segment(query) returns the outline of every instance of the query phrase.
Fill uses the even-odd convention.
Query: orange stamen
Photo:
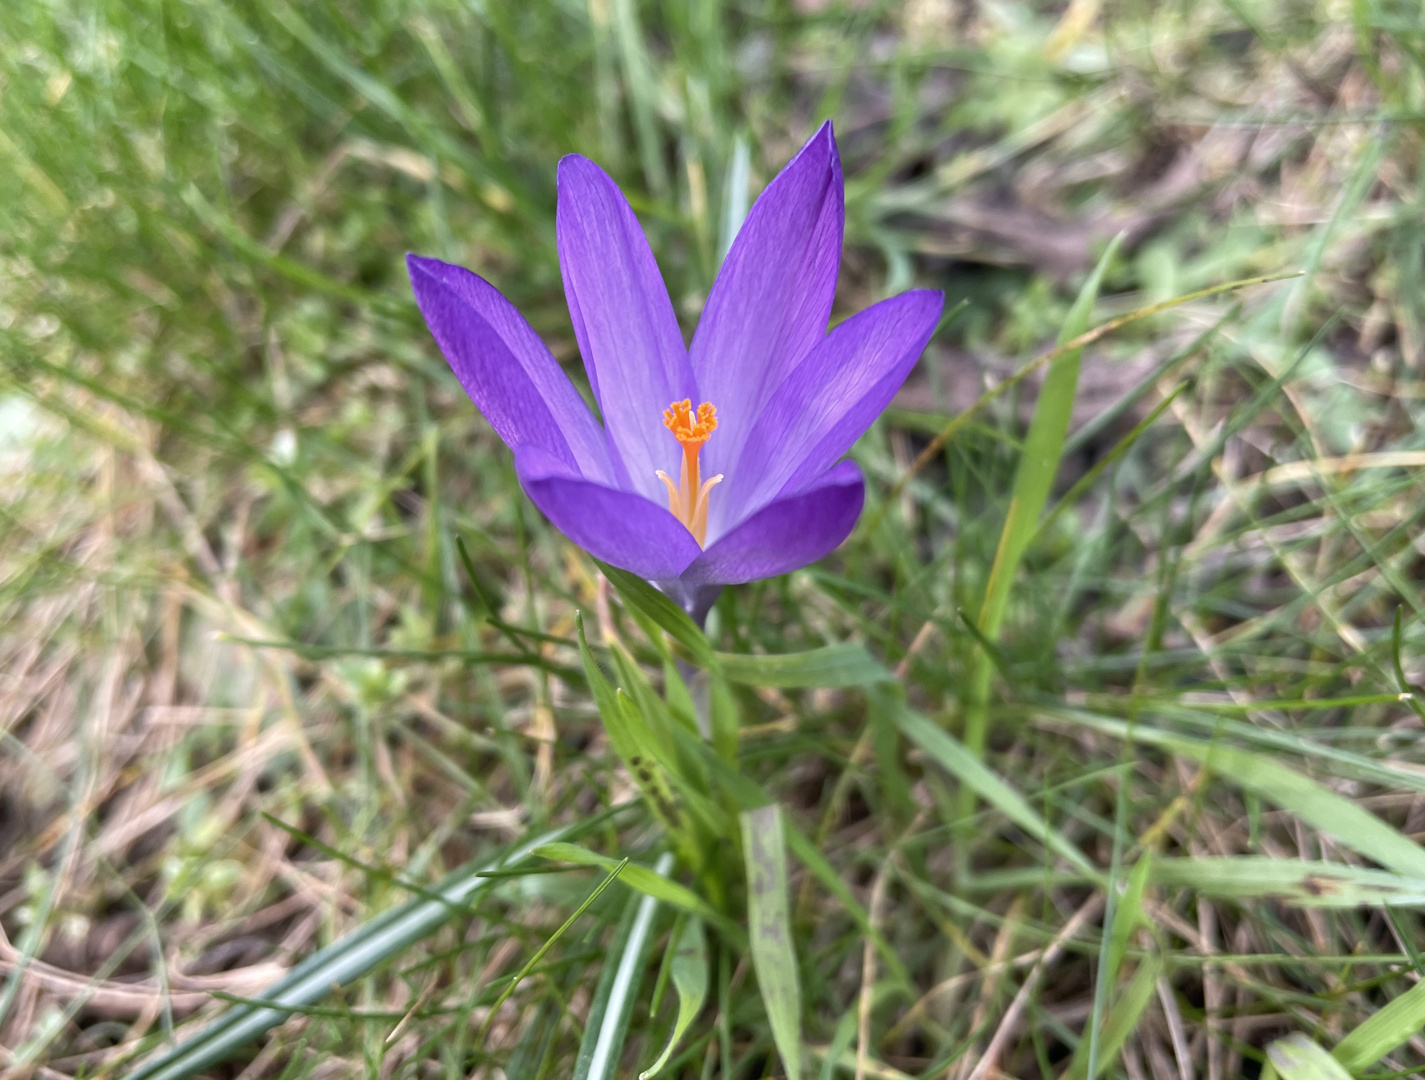
[[[702,402],[694,413],[690,398],[670,404],[664,411],[664,423],[684,449],[679,481],[676,485],[668,475],[660,470],[656,474],[664,481],[669,493],[669,509],[692,533],[700,546],[704,545],[707,530],[708,496],[711,488],[723,478],[719,475],[703,482],[700,475],[699,452],[717,426],[716,409],[711,403]]]

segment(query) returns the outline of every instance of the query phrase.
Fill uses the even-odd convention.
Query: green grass
[[[668,1078],[849,1077],[1386,1077],[1425,1071],[1421,904],[1425,904],[1422,590],[1425,319],[1425,19],[1411,3],[1062,4],[375,0],[11,0],[0,22],[0,1077],[121,1077],[146,1062],[174,1077],[627,1077],[665,1058]],[[835,121],[847,175],[847,243],[835,319],[912,285],[939,288],[959,311],[856,456],[868,478],[868,512],[840,552],[802,573],[725,591],[703,633],[628,576],[605,572],[554,532],[519,492],[508,453],[461,393],[418,318],[402,264],[408,250],[462,262],[498,283],[581,380],[553,244],[555,162],[575,150],[602,162],[630,194],[690,332],[740,209],[826,116]],[[1234,279],[1299,275],[1192,299],[1045,358],[1077,332]]]

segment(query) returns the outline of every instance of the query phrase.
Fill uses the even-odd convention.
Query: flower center
[[[670,404],[663,414],[665,425],[682,446],[683,454],[680,479],[677,484],[660,469],[656,474],[667,486],[669,497],[669,509],[690,531],[700,546],[704,546],[707,531],[708,499],[710,489],[724,478],[721,474],[704,481],[700,479],[699,452],[717,426],[716,409],[711,403],[703,402],[694,413],[690,398]]]

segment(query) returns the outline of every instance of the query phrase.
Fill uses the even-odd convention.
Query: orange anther
[[[700,446],[706,442],[717,426],[716,409],[709,401],[701,403],[694,414],[690,398],[670,404],[663,414],[665,425],[683,446]]]
[[[699,465],[699,452],[717,426],[716,409],[711,403],[703,402],[694,413],[690,398],[670,404],[664,411],[664,424],[683,447],[683,459],[678,483],[660,469],[657,474],[669,490],[669,510],[684,523],[700,545],[704,544],[707,528],[708,494],[711,488],[722,479],[721,475],[702,482]]]

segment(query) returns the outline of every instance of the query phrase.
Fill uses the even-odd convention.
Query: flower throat
[[[657,474],[667,487],[669,496],[669,509],[688,529],[701,547],[705,545],[708,514],[708,500],[710,489],[724,478],[721,474],[702,481],[700,476],[699,455],[701,449],[717,426],[716,408],[710,403],[702,402],[694,413],[690,398],[670,404],[663,414],[665,425],[682,446],[683,454],[680,479],[677,484],[660,469]]]

